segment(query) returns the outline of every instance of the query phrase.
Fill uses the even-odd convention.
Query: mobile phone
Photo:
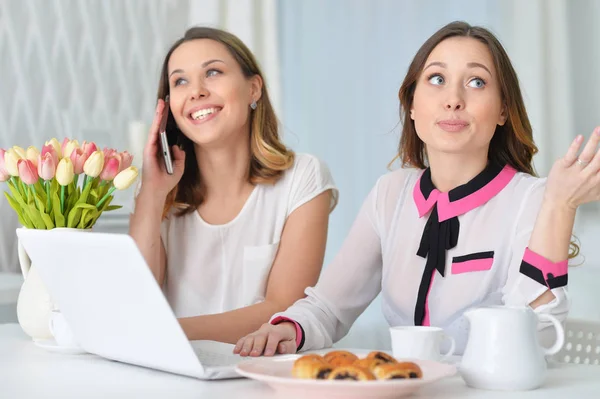
[[[169,113],[170,106],[169,105],[169,98],[168,94],[165,98],[165,106],[163,111],[159,129],[159,133],[161,146],[162,150],[162,158],[163,158],[166,170],[169,175],[173,175],[173,165],[170,147],[167,138],[167,132],[166,130]]]

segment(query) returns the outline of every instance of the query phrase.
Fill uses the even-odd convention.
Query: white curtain
[[[210,26],[226,30],[238,36],[249,48],[257,59],[264,74],[270,97],[276,112],[281,117],[281,101],[279,47],[278,41],[276,0],[190,0],[189,26]]]
[[[152,120],[160,65],[167,45],[187,22],[188,1],[140,0],[118,1],[69,1],[19,0],[0,2],[0,148],[35,145],[39,150],[44,142],[52,137],[94,141],[101,147],[113,147],[137,154],[135,162],[139,164],[140,153],[147,134],[147,127],[134,128]],[[18,226],[17,216],[1,193],[8,187],[0,182],[0,272],[18,271],[15,230]],[[99,231],[113,224],[121,230],[127,228],[128,208],[101,216],[95,228]],[[115,203],[129,208],[133,189],[116,193]]]

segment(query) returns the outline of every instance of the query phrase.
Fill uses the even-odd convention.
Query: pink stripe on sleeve
[[[297,349],[302,341],[302,330],[299,324],[295,321],[289,318],[281,316],[278,316],[271,320],[270,324],[275,325],[276,325],[282,322],[290,322],[294,323],[296,330],[296,347]]]
[[[568,273],[568,260],[565,260],[555,263],[540,255],[532,251],[528,248],[526,248],[525,253],[523,259],[526,262],[542,271],[543,275],[547,278],[548,274],[551,274],[555,277],[564,275]]]

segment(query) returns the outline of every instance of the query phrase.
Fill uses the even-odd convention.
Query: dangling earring
[[[250,106],[252,110],[256,110],[257,106],[257,102],[255,101],[253,101],[250,105]]]

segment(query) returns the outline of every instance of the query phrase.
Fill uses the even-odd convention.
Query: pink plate
[[[304,354],[272,357],[268,358],[263,357],[241,362],[237,365],[236,369],[239,374],[245,377],[264,382],[273,388],[281,397],[294,398],[366,398],[374,399],[379,398],[400,398],[415,392],[424,386],[444,378],[452,376],[457,372],[455,365],[423,360],[411,360],[419,365],[423,372],[423,378],[419,379],[376,381],[354,381],[316,380],[300,379],[292,377],[291,372],[294,361]]]

